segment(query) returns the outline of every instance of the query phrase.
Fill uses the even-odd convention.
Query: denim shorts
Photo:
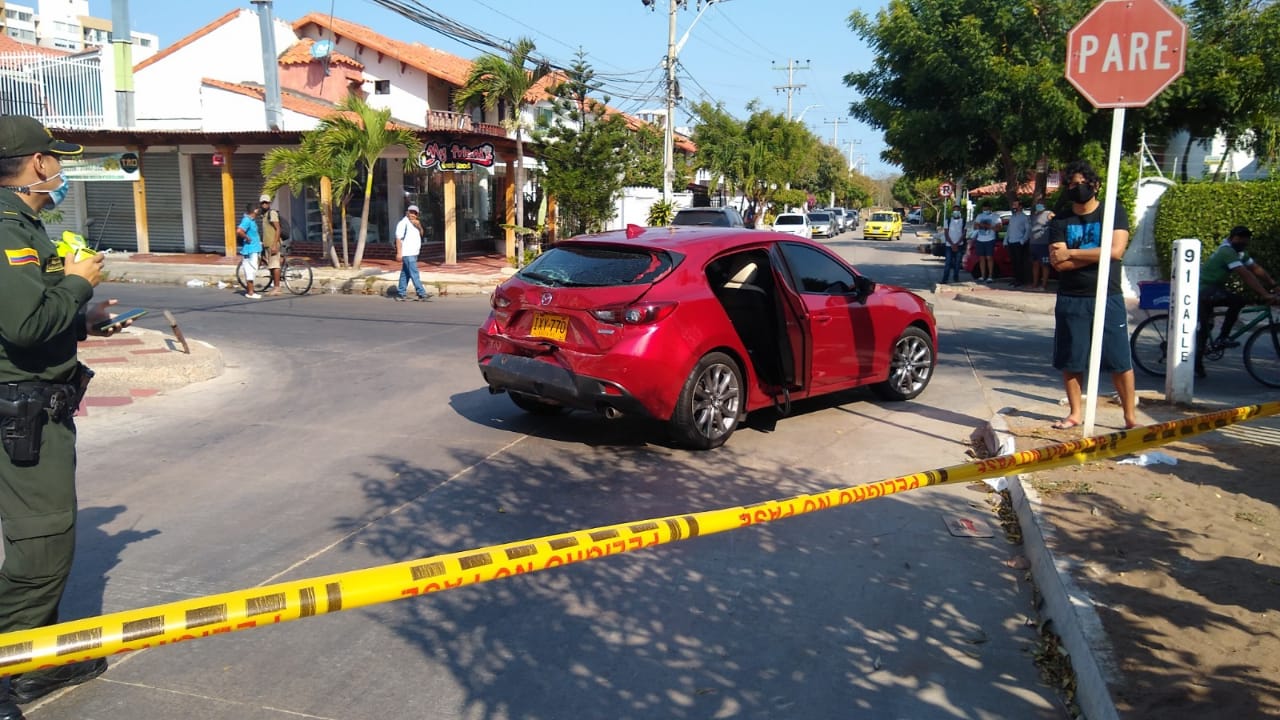
[[[996,241],[983,242],[979,241],[975,241],[975,252],[978,257],[993,257],[996,244]]]
[[[1094,297],[1082,297],[1058,295],[1055,310],[1056,325],[1055,329],[1053,367],[1064,372],[1085,373],[1088,369],[1095,301]],[[1124,372],[1132,369],[1132,360],[1124,299],[1122,295],[1111,295],[1107,297],[1103,326],[1100,371],[1112,373]]]

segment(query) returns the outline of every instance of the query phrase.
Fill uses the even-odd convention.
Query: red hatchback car
[[[693,448],[710,449],[724,443],[750,411],[772,406],[787,410],[791,401],[868,385],[883,399],[906,400],[918,396],[931,380],[936,362],[937,333],[930,304],[903,288],[873,283],[818,243],[790,235],[748,229],[675,227],[582,236],[558,243],[496,289],[491,298],[492,311],[478,333],[478,364],[491,392],[507,392],[518,407],[535,414],[556,414],[568,408],[592,410],[612,419],[627,412],[667,422],[676,441]]]

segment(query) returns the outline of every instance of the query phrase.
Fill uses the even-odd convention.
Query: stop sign
[[[1184,69],[1187,34],[1186,26],[1161,0],[1103,0],[1068,33],[1066,77],[1096,108],[1143,107],[1182,74]]]

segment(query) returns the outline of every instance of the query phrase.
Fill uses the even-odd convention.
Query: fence
[[[102,70],[97,54],[79,56],[57,57],[35,53],[0,53],[0,114],[27,115],[34,117],[49,127],[68,129],[98,128],[104,125]]]

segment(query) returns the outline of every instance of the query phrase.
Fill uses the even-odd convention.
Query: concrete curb
[[[1055,557],[1048,544],[1054,535],[1053,526],[1035,510],[1040,503],[1038,493],[1023,479],[1031,476],[1018,475],[1008,481],[1011,501],[1023,533],[1023,546],[1031,565],[1031,571],[1042,600],[1040,610],[1052,624],[1051,628],[1060,638],[1070,657],[1077,682],[1076,701],[1088,720],[1120,720],[1109,690],[1107,677],[1118,677],[1118,669],[1110,645],[1091,599],[1071,578],[1069,563]],[[997,414],[979,429],[979,434],[992,452],[1006,455],[1015,451],[1015,441],[1002,414]]]
[[[132,326],[110,338],[91,338],[81,343],[78,353],[81,360],[96,373],[85,398],[89,405],[95,405],[100,398],[126,398],[175,389],[217,377],[225,370],[221,351],[206,342],[188,339],[190,354],[183,353],[181,344],[174,337],[158,331]]]
[[[224,287],[237,288],[236,265],[210,265],[133,262],[126,259],[112,260],[109,255],[105,273],[109,282],[185,285],[218,286],[220,282]],[[395,294],[400,271],[391,272],[368,270],[357,273],[337,271],[328,268],[315,270],[312,294],[350,294],[388,297]],[[423,272],[420,277],[425,287],[433,288],[433,294],[443,296],[454,295],[458,296],[487,294],[508,278],[511,273],[498,273],[490,275],[469,275],[434,272]]]

